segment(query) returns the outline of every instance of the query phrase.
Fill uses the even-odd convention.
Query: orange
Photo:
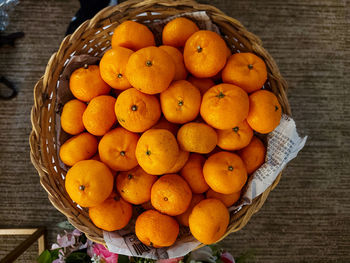
[[[230,216],[228,210],[224,204],[220,201],[216,199],[205,199],[200,202],[193,208],[192,212],[189,217],[189,224],[190,230],[192,234],[197,240],[206,245],[214,243],[218,241],[222,238],[225,233],[229,223]]]
[[[193,194],[191,201],[191,202],[188,208],[184,213],[177,216],[176,217],[177,221],[181,224],[188,227],[189,225],[189,217],[191,213],[193,208],[201,201],[206,198],[201,194]]]
[[[230,150],[232,151],[241,149],[248,145],[251,140],[253,136],[253,131],[249,125],[248,124],[246,120],[244,120],[244,121],[238,124],[237,126],[230,129],[224,130],[217,130],[218,139],[218,143],[217,143],[219,147],[225,150]]]
[[[109,85],[114,89],[123,90],[130,88],[131,86],[125,75],[126,67],[128,61],[133,51],[129,49],[121,47],[116,47],[107,51],[106,51],[101,60],[99,65],[102,79]]]
[[[133,169],[129,171],[119,173],[117,177],[116,182],[117,189],[122,198],[128,202],[132,204],[138,205],[147,202],[151,199],[151,190],[153,183],[157,180],[156,176],[148,174],[139,166],[138,166]]]
[[[279,125],[282,113],[282,109],[280,104],[275,94],[269,91],[265,90],[260,90],[253,93],[249,96],[249,100],[250,106],[249,113],[247,117],[247,121],[251,128],[256,131],[260,133],[264,134],[268,133],[272,131]]]
[[[173,133],[174,135],[175,136],[176,136],[179,129],[179,126],[175,124],[170,122],[163,117],[161,117],[159,121],[151,128],[154,129],[166,129]]]
[[[86,109],[83,115],[83,122],[85,127],[88,132],[92,134],[97,136],[101,136],[108,132],[113,125],[114,125],[116,121],[116,117],[114,113],[114,107],[116,99],[111,96],[104,95],[102,96],[98,96],[91,100]]]
[[[187,40],[191,35],[199,30],[199,29],[195,23],[189,19],[183,17],[179,17],[172,20],[165,25],[163,29],[162,36],[162,41],[164,45],[169,45],[175,47],[184,47]]]
[[[161,48],[155,47],[148,47],[139,50],[131,55],[127,64],[126,69],[126,76],[132,86],[142,92],[148,94],[154,94],[159,93],[167,89],[171,82],[174,78],[175,74],[175,64],[173,60],[169,54]]]
[[[76,163],[80,161],[90,159],[96,152],[98,143],[96,137],[86,132],[75,136],[67,140],[60,148],[59,152],[60,158],[62,162],[69,166],[73,166]]]
[[[212,79],[208,78],[197,78],[193,76],[189,76],[187,80],[191,83],[198,88],[202,96],[208,89],[209,89],[216,84],[214,82]]]
[[[176,48],[171,46],[163,45],[158,47],[162,49],[165,51],[171,56],[175,65],[175,73],[174,80],[181,80],[186,79],[188,73],[185,67],[182,53]]]
[[[151,174],[158,175],[164,174],[172,168],[176,162],[178,158],[179,154],[179,150],[177,142],[174,136],[170,131],[163,129],[150,129],[142,134],[137,144],[136,151],[136,157],[139,164],[146,172]]]
[[[229,194],[240,191],[245,184],[247,180],[247,172],[244,164],[241,158],[236,154],[222,151],[224,152],[219,152],[212,155],[207,159],[203,167],[203,173],[205,180],[211,189],[212,189],[216,192],[224,194]]]
[[[185,165],[182,169],[181,172],[181,176],[186,180],[190,187],[193,193],[203,193],[209,189],[209,187],[204,178],[203,173],[203,166],[206,160],[202,155],[194,153],[191,153],[189,158]]]
[[[138,135],[120,127],[119,127],[106,133],[102,138],[99,143],[98,148],[101,161],[108,165],[112,169],[116,171],[127,171],[139,165],[136,159],[135,152],[136,146],[140,135]]]
[[[74,99],[69,101],[64,105],[61,116],[61,126],[64,131],[70,134],[75,135],[76,135],[84,131],[85,128],[82,119],[83,114],[86,108],[86,104],[78,100]]]
[[[191,201],[192,195],[191,189],[183,178],[176,174],[166,174],[158,179],[153,185],[151,191],[151,202],[153,207],[162,213],[173,216],[179,215],[183,213],[187,210],[189,206]]]
[[[240,123],[247,118],[249,110],[249,99],[247,93],[242,89],[236,86],[229,84],[219,84],[209,89],[203,96],[200,111],[202,117],[208,124],[217,129],[229,129],[235,127]]]
[[[184,151],[180,149],[178,157],[175,163],[172,168],[166,173],[176,173],[180,171],[183,168],[187,161],[189,157],[190,153],[186,151]]]
[[[71,168],[67,172],[65,180],[65,187],[67,192],[71,199],[79,205],[83,207],[92,207],[97,205],[103,202],[111,194],[113,187],[113,176],[111,172],[107,166],[101,162],[94,160],[84,160],[77,163]]]
[[[205,30],[201,30],[191,35],[186,42],[184,50],[184,60],[187,70],[193,75],[199,78],[207,78],[215,76],[225,65],[227,56],[227,47],[225,41],[221,37],[221,36],[214,32]]]
[[[179,233],[179,225],[175,219],[167,215],[162,214],[157,211],[153,210],[149,210],[144,212],[136,219],[135,228],[135,233],[139,240],[145,245],[157,248],[168,247],[174,244],[176,240]]]
[[[228,60],[226,65],[222,72],[222,80],[227,83],[231,83],[240,87],[249,93],[253,92],[262,88],[267,79],[267,70],[264,61],[253,53],[236,53],[231,56]]]
[[[144,25],[137,22],[131,21],[125,21],[117,26],[113,34],[112,38],[111,45],[113,49],[119,46],[127,48],[135,51],[145,47],[151,46],[155,46],[155,40],[152,32]]]
[[[183,125],[179,130],[177,134],[177,139],[180,147],[183,150],[191,152],[201,153],[203,154],[211,152],[215,147],[217,143],[217,136],[216,132],[213,128],[206,124],[202,123],[191,122]]]
[[[89,216],[93,223],[98,227],[104,230],[109,231],[114,231],[119,230],[125,227],[129,222],[132,216],[132,205],[125,201],[114,193],[108,198],[102,203],[96,206],[89,208]]]
[[[185,80],[179,80],[172,83],[169,88],[164,91],[160,94],[160,99],[162,111],[164,115],[167,120],[174,123],[178,123],[182,124],[191,121],[195,119],[199,113],[201,102],[201,96],[199,90],[189,82]]]
[[[151,127],[156,124],[159,119],[161,115],[161,111],[160,104],[158,100],[155,96],[145,94],[139,91],[134,88],[130,88],[130,89],[123,91],[118,97],[116,101],[115,108],[115,114],[120,125],[126,129],[133,132],[143,132]]]
[[[238,153],[242,159],[245,165],[248,174],[251,174],[256,170],[264,163],[266,154],[266,149],[264,145],[261,140],[254,136],[248,146],[240,150]]]
[[[220,200],[226,207],[230,207],[238,201],[240,197],[241,191],[236,192],[231,194],[224,194],[218,193],[214,191],[211,189],[209,189],[206,193],[206,197],[208,198],[212,198]]]
[[[91,100],[95,97],[108,94],[110,91],[110,87],[105,83],[101,77],[99,67],[96,65],[89,65],[85,64],[84,67],[76,69],[70,76],[69,85],[71,91],[74,96],[78,99],[85,102],[89,102]]]

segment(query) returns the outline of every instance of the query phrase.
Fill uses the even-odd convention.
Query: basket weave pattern
[[[116,6],[106,8],[101,11],[92,19],[85,22],[72,34],[64,38],[58,51],[51,56],[44,75],[37,83],[34,88],[34,105],[31,112],[32,130],[30,137],[31,160],[39,174],[41,184],[47,192],[49,199],[54,206],[67,217],[70,223],[78,229],[86,234],[88,238],[96,242],[104,244],[102,229],[97,228],[90,220],[87,211],[76,206],[71,200],[66,192],[64,185],[65,172],[60,168],[57,148],[60,143],[56,141],[56,123],[55,114],[57,94],[57,82],[69,58],[74,55],[89,54],[93,56],[101,56],[110,45],[111,36],[116,26],[126,20],[134,20],[146,24],[184,12],[204,11],[219,28],[221,33],[232,52],[252,52],[258,55],[265,61],[268,71],[268,80],[265,86],[276,94],[285,114],[291,114],[286,94],[287,84],[280,74],[278,68],[273,59],[263,47],[259,38],[245,29],[240,22],[226,15],[213,6],[199,4],[190,0],[175,1],[167,0],[146,0],[141,2],[134,0],[130,0]],[[281,173],[272,185],[261,195],[253,200],[252,204],[245,206],[236,214],[231,214],[230,224],[224,237],[231,233],[239,230],[245,226],[253,214],[261,208],[270,192],[280,181]],[[142,13],[146,15],[137,16]]]

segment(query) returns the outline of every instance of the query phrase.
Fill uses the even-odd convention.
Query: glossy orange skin
[[[215,84],[213,80],[209,78],[197,78],[193,76],[189,76],[187,80],[199,89],[202,96],[207,90],[208,90],[212,87],[216,85]]]
[[[130,88],[130,89],[123,91],[118,97],[115,104],[115,114],[120,125],[126,129],[133,132],[143,132],[150,128],[157,123],[161,115],[161,111],[160,104],[158,100],[155,96],[142,93],[134,88]]]
[[[228,152],[219,152],[212,155],[207,159],[203,167],[203,173],[205,180],[211,189],[212,189],[216,192],[224,194],[229,194],[240,191],[246,183],[247,179],[247,173],[245,165],[240,157],[236,154]]]
[[[83,122],[85,127],[88,132],[96,136],[102,136],[110,130],[112,126],[116,123],[116,117],[114,113],[114,107],[116,100],[114,97],[106,95],[96,97],[91,100],[86,109],[83,115]]]
[[[86,104],[76,99],[75,99],[68,101],[64,106],[62,112],[60,122],[61,120],[61,126],[64,131],[72,135],[76,135],[84,131],[85,129],[82,119],[83,114],[87,106]]]
[[[127,48],[136,51],[143,48],[150,46],[155,46],[155,41],[153,33],[144,25],[137,22],[131,21],[130,20],[124,22],[117,26],[117,27],[114,31],[112,38],[111,43],[113,49],[119,46]]]
[[[187,40],[191,35],[199,30],[198,26],[191,20],[183,17],[179,17],[174,19],[166,24],[163,29],[162,36],[162,41],[164,45],[169,45],[175,47],[184,47]]]
[[[205,197],[203,194],[193,194],[192,197],[191,202],[187,210],[183,213],[175,217],[180,224],[188,227],[189,225],[189,217],[191,213],[193,208],[201,201],[206,198]]]
[[[69,139],[61,145],[59,153],[61,161],[67,165],[72,167],[76,163],[80,161],[90,159],[96,152],[98,143],[96,137],[86,132],[75,136]]]
[[[180,148],[183,150],[191,152],[201,153],[203,154],[211,152],[215,147],[217,143],[217,136],[216,132],[213,128],[208,125],[203,123],[190,122],[183,125],[179,130],[177,134],[177,138]]]
[[[135,233],[139,240],[145,245],[157,248],[168,247],[174,244],[176,240],[179,233],[179,226],[176,220],[170,216],[162,214],[155,210],[149,210],[144,212],[136,219],[135,228]]]
[[[89,216],[92,222],[98,227],[106,231],[114,231],[119,230],[125,227],[129,222],[132,216],[132,205],[127,202],[113,193],[113,194],[102,203],[96,206],[89,208]]]
[[[172,216],[180,215],[185,212],[188,208],[190,204],[192,197],[192,193],[190,188],[185,180],[180,176],[176,174],[166,174],[158,179],[153,185],[151,191],[151,202],[153,207],[162,213]]]
[[[248,174],[251,174],[261,166],[265,161],[266,152],[266,148],[261,140],[255,136],[254,136],[251,141],[249,145],[242,149],[238,152],[239,155],[242,159],[245,164]]]
[[[169,54],[161,48],[155,47],[148,47],[139,50],[131,55],[128,61],[126,68],[126,76],[132,86],[138,90],[144,93],[149,94],[156,94],[161,92],[167,89],[174,78],[175,74],[175,64],[173,60]]]
[[[193,75],[199,78],[209,78],[215,76],[225,65],[227,57],[227,47],[225,41],[221,37],[221,36],[214,32],[205,30],[200,30],[193,34],[186,42],[184,50],[184,60],[187,70]]]
[[[171,46],[163,45],[158,47],[161,49],[162,49],[168,53],[172,58],[175,65],[175,71],[174,80],[183,80],[187,78],[188,73],[185,67],[184,62],[183,56],[181,52],[176,48]]]
[[[176,173],[180,171],[184,166],[188,160],[189,158],[190,153],[186,151],[179,149],[179,154],[177,159],[175,163],[172,168],[168,171],[166,172],[169,173]]]
[[[149,174],[160,175],[165,173],[173,167],[176,162],[179,155],[179,148],[176,140],[174,136],[170,131],[163,129],[150,129],[142,134],[137,144],[136,151],[136,157],[140,166]]]
[[[100,73],[99,66],[95,65],[87,65],[86,64],[87,68],[82,67],[77,69],[71,74],[69,82],[69,86],[72,93],[76,98],[82,101],[87,102],[91,101],[94,98],[101,95],[105,95],[109,93],[111,88],[105,83],[101,77]]]
[[[240,123],[235,127],[230,129],[224,130],[217,130],[218,138],[218,145],[221,149],[228,150],[232,151],[241,149],[247,146],[250,142],[253,136],[253,131],[251,127],[249,125],[245,119],[244,121]]]
[[[267,79],[267,70],[264,61],[253,53],[236,53],[231,56],[228,60],[225,67],[222,72],[222,78],[223,82],[233,84],[238,86],[245,90],[248,94],[262,88]]]
[[[135,154],[136,147],[139,137],[139,135],[131,132],[121,127],[119,127],[108,132],[104,135],[100,141],[98,146],[100,159],[112,169],[115,171],[126,171],[130,170],[138,165],[138,163]]]
[[[118,192],[124,200],[132,204],[137,205],[150,201],[151,197],[151,190],[152,186],[157,179],[157,176],[151,175],[147,173],[139,166],[138,166],[131,170],[119,173],[116,180],[116,184]]]
[[[206,193],[206,197],[208,198],[212,198],[220,200],[225,206],[229,208],[239,200],[241,193],[241,191],[236,192],[231,194],[224,194],[218,193],[214,191],[211,189],[209,189]]]
[[[191,213],[189,217],[189,224],[190,230],[193,236],[202,243],[208,245],[217,242],[226,232],[229,222],[230,216],[228,210],[224,204],[220,201],[216,199],[205,199],[200,202],[193,208]]]
[[[247,118],[249,110],[249,99],[247,93],[242,89],[238,87],[231,84],[224,84],[224,83],[212,87],[203,95],[200,111],[202,118],[211,126],[217,129],[230,129],[236,126]]]
[[[181,124],[189,122],[195,119],[199,113],[201,102],[201,96],[199,90],[193,85],[189,81],[184,80],[173,81],[169,88],[164,91],[160,94],[160,99],[162,111],[165,117],[169,122]]]
[[[250,106],[249,113],[247,117],[247,121],[251,128],[256,131],[260,133],[265,134],[271,132],[279,125],[282,114],[282,109],[280,104],[275,94],[269,91],[265,90],[260,90],[253,93],[249,96],[249,100]]]
[[[189,158],[185,165],[181,170],[181,176],[186,180],[190,187],[193,193],[203,193],[209,189],[209,187],[204,178],[203,171],[203,166],[206,160],[202,155],[194,153],[191,153]]]
[[[113,176],[111,172],[107,166],[101,162],[94,160],[84,160],[77,163],[71,168],[67,172],[65,180],[65,187],[67,192],[71,199],[79,205],[83,207],[92,207],[100,204],[107,199],[112,192],[113,186]]]
[[[126,67],[128,61],[133,51],[129,49],[121,47],[116,47],[107,51],[106,51],[101,60],[99,65],[102,79],[110,86],[115,89],[124,90],[130,88],[131,86],[125,75]]]

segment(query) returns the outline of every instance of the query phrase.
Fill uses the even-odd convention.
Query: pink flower
[[[182,261],[183,257],[179,257],[177,258],[167,259],[163,259],[157,260],[157,263],[178,263],[181,259]]]
[[[98,256],[102,259],[107,263],[117,263],[118,261],[118,254],[113,253],[109,251],[106,247],[100,244],[94,244],[93,247],[93,253]]]
[[[223,263],[235,263],[235,261],[233,257],[230,253],[226,252],[224,252],[221,256],[221,258],[220,258]]]

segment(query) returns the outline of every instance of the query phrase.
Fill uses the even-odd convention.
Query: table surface
[[[254,251],[256,262],[350,262],[350,214],[349,151],[350,120],[349,73],[350,62],[349,41],[349,8],[346,4],[346,0],[284,0],[239,0],[233,1],[225,0],[199,1],[212,4],[243,23],[252,32],[261,38],[265,47],[275,59],[283,75],[289,83],[288,95],[293,115],[300,133],[309,136],[306,146],[294,161],[288,165],[277,188],[271,193],[262,209],[255,214],[244,229],[231,235],[220,244],[237,256],[250,249]],[[78,1],[43,1],[27,0],[20,3],[11,14],[11,23],[6,32],[24,31],[26,35],[16,43],[16,48],[0,47],[0,75],[6,77],[15,83],[19,90],[18,96],[13,101],[0,101],[0,226],[18,227],[44,225],[48,227],[50,242],[54,241],[57,230],[57,223],[65,219],[48,201],[46,192],[41,188],[38,176],[30,161],[28,137],[31,131],[30,112],[33,102],[33,86],[43,73],[50,55],[57,50],[70,19],[78,9]],[[0,258],[22,238],[0,237]],[[34,245],[28,252],[21,257],[21,262],[28,262],[35,257],[36,249]]]

